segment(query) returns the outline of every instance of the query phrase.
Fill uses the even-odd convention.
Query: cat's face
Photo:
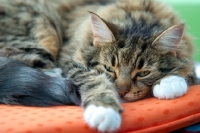
[[[152,89],[151,91],[152,86],[155,82],[163,77],[169,72],[173,70],[176,66],[176,64],[172,62],[174,61],[173,56],[169,55],[162,55],[150,47],[145,47],[145,49],[141,49],[143,45],[149,46],[148,43],[142,43],[141,41],[141,45],[135,44],[134,42],[130,42],[130,44],[126,44],[123,48],[119,48],[119,44],[116,43],[109,47],[102,47],[101,50],[99,61],[102,70],[112,77],[112,78],[121,97],[122,97],[127,101],[134,101],[148,96],[152,93]],[[139,47],[134,47],[136,45]]]
[[[112,46],[113,47],[107,48],[109,47],[101,48],[101,55],[105,55],[100,57],[100,62],[103,66],[104,67],[104,71],[111,76],[114,80],[117,90],[119,93],[121,97],[128,101],[132,101],[140,99],[150,94],[151,94],[151,87],[156,80],[154,75],[156,75],[156,77],[160,77],[161,74],[155,70],[155,69],[158,64],[156,61],[152,61],[152,59],[145,57],[144,53],[138,48],[133,48],[130,46],[121,48]],[[149,61],[151,61],[152,65],[149,65]],[[133,43],[130,45],[134,45]]]
[[[170,28],[163,32],[159,35],[153,36],[148,39],[142,39],[143,35],[138,36],[138,35],[127,37],[114,36],[113,34],[106,24],[99,17],[94,15],[93,18],[93,32],[94,38],[93,42],[94,46],[99,47],[100,51],[98,62],[99,62],[98,69],[102,70],[106,73],[111,76],[121,97],[122,97],[127,101],[134,101],[146,97],[152,93],[151,89],[154,84],[167,74],[174,70],[178,66],[178,62],[176,58],[176,54],[175,50],[178,46],[183,35],[183,25],[177,25]]]

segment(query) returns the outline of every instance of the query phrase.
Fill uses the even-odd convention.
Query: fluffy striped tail
[[[48,76],[37,70],[26,65],[26,64],[10,59],[4,57],[0,57],[0,103],[7,104],[16,105],[39,106],[44,106],[67,105],[73,105],[71,104],[79,105],[80,103],[80,97],[78,91],[78,87],[74,84],[72,80],[64,78],[56,78]]]

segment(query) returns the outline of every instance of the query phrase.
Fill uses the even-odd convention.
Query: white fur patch
[[[177,97],[179,97],[183,95],[187,92],[188,88],[188,86],[185,79],[183,77],[177,76],[168,76],[170,77],[163,78],[160,83],[160,84],[155,85],[153,89],[153,92],[154,96],[158,98],[159,99],[173,99]]]
[[[200,79],[200,63],[195,63],[195,72],[198,79]]]
[[[52,69],[48,69],[44,70],[44,74],[45,74],[51,77],[62,77],[62,69],[60,68],[54,68]]]
[[[84,115],[85,120],[89,125],[92,128],[96,128],[101,132],[113,132],[120,128],[121,122],[121,118],[120,114],[113,109],[111,108],[106,108],[102,106],[89,105],[85,110]]]

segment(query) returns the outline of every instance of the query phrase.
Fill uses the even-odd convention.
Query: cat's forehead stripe
[[[111,58],[111,62],[112,66],[115,66],[116,64],[116,60],[115,56],[112,56]]]
[[[129,15],[128,14],[128,18],[123,21],[123,23],[127,23],[128,25],[121,27],[120,26],[117,28],[121,28],[120,33],[121,36],[128,38],[133,40],[131,41],[137,42],[139,38],[140,39],[143,39],[145,41],[149,39],[151,39],[152,35],[156,32],[156,30],[159,26],[160,25],[159,21],[154,18],[150,18],[153,20],[151,22],[147,21],[145,21],[149,14],[145,14],[145,12],[143,16],[142,14],[139,18],[139,20],[136,16],[132,15],[133,16]]]
[[[140,59],[138,64],[137,67],[139,69],[141,69],[143,67],[144,63],[144,59]]]

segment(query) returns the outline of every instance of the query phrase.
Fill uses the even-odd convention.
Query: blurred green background
[[[194,60],[200,62],[200,0],[160,0],[172,6],[179,16],[183,19],[187,26],[187,31],[193,36],[194,44],[195,44],[194,49]]]

